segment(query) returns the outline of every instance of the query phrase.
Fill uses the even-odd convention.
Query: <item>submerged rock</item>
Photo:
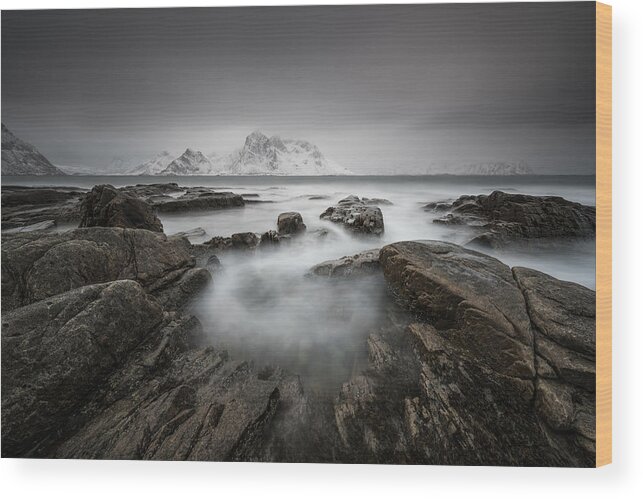
[[[85,197],[81,206],[81,218],[79,227],[114,227],[140,229],[144,229],[156,232],[163,232],[163,227],[161,222],[155,214],[153,209],[145,202],[127,193],[120,191],[109,185],[97,185]]]
[[[303,221],[301,214],[297,212],[288,212],[279,214],[277,223],[278,229],[278,233],[281,235],[295,235],[303,232],[306,230],[306,226]]]
[[[487,247],[498,248],[514,243],[542,244],[554,239],[595,238],[596,215],[595,208],[566,200],[562,197],[546,196],[533,196],[521,194],[510,194],[495,190],[491,195],[462,196],[452,203],[429,203],[424,208],[429,211],[450,211],[446,215],[435,219],[434,223],[454,225],[463,225],[476,228],[480,233],[471,240],[470,244]]]
[[[320,215],[320,219],[324,219],[342,225],[349,230],[359,234],[380,236],[384,231],[384,224],[382,212],[378,206],[371,206],[367,204],[357,196],[351,195],[339,201],[337,205],[330,207]]]
[[[380,272],[379,253],[380,249],[373,249],[351,256],[346,256],[336,260],[332,260],[320,263],[311,268],[310,273],[317,276],[332,277],[357,277],[374,274]]]

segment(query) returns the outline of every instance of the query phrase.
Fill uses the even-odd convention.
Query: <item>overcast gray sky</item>
[[[314,7],[23,11],[2,11],[2,121],[20,137],[33,143],[56,164],[94,167],[100,172],[115,156],[144,160],[164,149],[180,151],[189,146],[206,152],[227,152],[242,145],[245,136],[255,129],[288,137],[306,139],[318,145],[323,153],[357,173],[420,173],[446,162],[526,161],[532,169],[545,173],[594,173],[594,39],[595,3],[572,3],[469,4]]]

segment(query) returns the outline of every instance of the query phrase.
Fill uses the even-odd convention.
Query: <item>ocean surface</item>
[[[95,184],[108,183],[118,187],[140,183],[176,182],[185,186],[207,186],[244,195],[249,202],[245,207],[211,212],[160,215],[167,235],[201,226],[208,235],[192,240],[198,243],[213,237],[248,231],[259,233],[275,228],[278,215],[289,210],[301,212],[309,233],[273,251],[259,252],[252,256],[228,253],[221,256],[222,271],[215,276],[213,284],[193,306],[212,342],[228,350],[232,356],[253,361],[260,365],[277,364],[299,374],[307,387],[323,391],[336,391],[343,382],[363,367],[366,357],[366,337],[381,323],[383,288],[377,277],[348,282],[336,282],[307,276],[310,267],[318,263],[398,241],[428,239],[465,243],[472,235],[467,229],[433,224],[433,215],[421,209],[429,201],[451,200],[465,194],[484,194],[496,190],[537,195],[556,195],[588,205],[595,205],[595,178],[591,176],[458,177],[454,176],[392,177],[142,177],[113,176],[99,177],[69,176],[65,177],[2,177],[2,185],[64,185],[90,188]],[[508,250],[490,253],[510,266],[520,265],[537,269],[559,278],[595,289],[595,247],[593,241],[574,244],[562,244],[548,251]],[[338,226],[318,218],[325,209],[349,194],[372,198],[386,198],[394,204],[380,206],[384,216],[385,232],[382,238],[365,239],[352,236]],[[326,238],[316,237],[313,232],[322,228],[330,231]]]

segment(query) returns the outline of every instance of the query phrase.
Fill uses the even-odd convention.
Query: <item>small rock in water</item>
[[[352,256],[346,256],[336,260],[325,261],[311,268],[311,274],[318,276],[335,277],[358,277],[373,274],[380,271],[379,255],[380,249],[371,249]]]
[[[339,201],[337,205],[328,208],[325,212],[320,215],[320,219],[325,219],[335,223],[341,224],[350,231],[361,234],[381,236],[384,232],[384,224],[382,212],[378,206],[371,206],[367,204],[357,196],[351,195]]]
[[[175,233],[173,236],[178,237],[185,237],[189,238],[198,237],[202,237],[206,236],[206,231],[201,227],[198,227],[185,231]]]
[[[286,212],[280,214],[277,221],[278,229],[279,234],[292,235],[298,234],[306,230],[306,226],[303,221],[301,214],[297,212]]]
[[[279,234],[274,230],[270,230],[262,234],[259,245],[263,247],[269,246],[273,246],[279,244],[280,240]]]

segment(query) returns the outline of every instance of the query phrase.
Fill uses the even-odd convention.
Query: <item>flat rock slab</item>
[[[531,245],[540,244],[549,244],[551,240],[562,239],[595,238],[596,216],[595,207],[587,206],[558,197],[550,196],[534,196],[522,194],[510,194],[500,191],[495,191],[489,195],[463,196],[452,202],[437,202],[426,204],[424,210],[445,214],[435,219],[433,223],[470,226],[479,233],[471,240],[470,244],[486,247],[501,248],[508,245],[520,243]]]

